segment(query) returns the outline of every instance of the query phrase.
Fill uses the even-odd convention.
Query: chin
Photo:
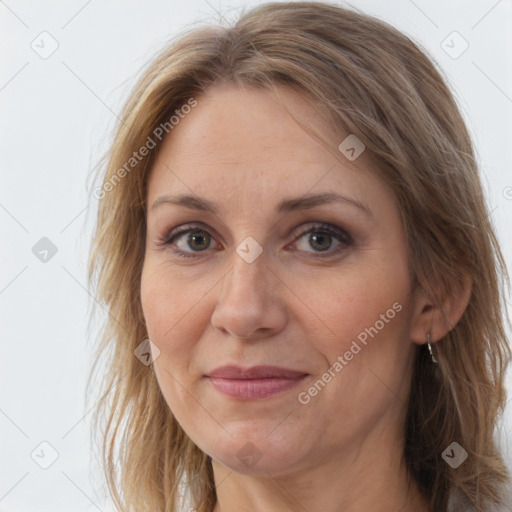
[[[288,436],[286,441],[268,437],[267,433],[259,436],[252,430],[251,434],[238,433],[227,441],[206,447],[206,453],[210,454],[213,460],[238,473],[259,476],[275,475],[288,472],[299,463],[300,455],[297,451],[298,444]]]

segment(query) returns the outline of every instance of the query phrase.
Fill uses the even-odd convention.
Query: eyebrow
[[[285,199],[279,203],[276,209],[277,213],[286,213],[290,212],[310,209],[330,203],[337,202],[345,203],[353,206],[363,211],[369,216],[373,216],[370,208],[362,203],[358,200],[338,193],[329,192],[318,194],[308,194],[301,197]],[[218,210],[217,206],[212,202],[204,198],[190,195],[179,195],[175,196],[163,195],[156,199],[152,206],[152,210],[163,204],[171,204],[202,211],[217,214]]]

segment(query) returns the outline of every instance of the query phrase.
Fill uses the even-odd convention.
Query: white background
[[[0,512],[112,510],[99,484],[98,469],[90,464],[89,417],[84,400],[85,382],[90,363],[92,337],[87,335],[88,296],[85,270],[90,234],[97,202],[89,197],[86,186],[90,170],[105,150],[118,113],[139,70],[168,39],[198,20],[219,21],[219,12],[231,21],[243,6],[252,6],[261,2],[223,2],[214,0],[162,1],[124,1],[77,0],[62,2],[0,0],[1,63],[0,68],[1,169],[0,210],[2,254],[0,277],[1,338],[0,379]],[[443,69],[454,89],[473,136],[481,162],[493,220],[497,226],[507,261],[511,261],[512,241],[506,219],[512,218],[512,144],[511,0],[461,1],[394,0],[387,2],[353,0],[353,6],[388,21],[422,44]],[[29,455],[43,441],[49,442],[60,455],[48,469],[40,468]],[[58,42],[58,48],[48,59],[42,59],[30,45],[45,30]],[[467,50],[455,60],[440,45],[455,30],[470,44]],[[36,258],[31,249],[42,237],[48,237],[59,251],[45,263]],[[512,400],[507,407],[504,434],[508,438],[512,429]],[[452,35],[446,42],[459,50],[463,41]],[[50,462],[51,449],[43,447],[39,460]]]

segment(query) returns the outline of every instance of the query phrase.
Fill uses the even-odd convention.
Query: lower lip
[[[245,400],[267,398],[271,397],[290,389],[295,386],[304,379],[306,375],[292,379],[288,378],[272,378],[250,379],[231,379],[216,377],[208,377],[215,388],[223,394],[236,398]]]

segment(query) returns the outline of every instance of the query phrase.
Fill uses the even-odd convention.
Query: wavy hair
[[[473,283],[469,303],[459,322],[435,346],[438,367],[431,366],[425,345],[417,349],[404,428],[404,459],[411,475],[435,512],[447,512],[450,496],[456,493],[481,512],[503,500],[503,487],[510,478],[497,444],[497,426],[505,404],[504,374],[511,355],[505,331],[507,316],[503,298],[509,280],[483,193],[474,149],[457,104],[440,70],[417,44],[393,27],[370,16],[325,3],[268,3],[245,13],[231,26],[216,25],[194,28],[168,44],[144,70],[125,105],[110,148],[96,171],[102,182],[88,268],[91,290],[108,313],[102,326],[89,383],[99,381],[101,386],[94,427],[100,433],[102,458],[110,491],[120,511],[177,512],[183,484],[191,495],[199,512],[212,512],[216,499],[211,459],[194,444],[174,418],[161,393],[152,366],[143,366],[133,351],[148,336],[141,307],[140,284],[145,249],[147,180],[160,145],[134,161],[130,160],[154,135],[179,109],[215,84],[227,82],[246,87],[290,87],[311,100],[340,133],[354,133],[366,146],[366,152],[375,164],[372,169],[392,187],[404,222],[412,280],[439,305],[469,277]],[[468,452],[468,459],[454,471],[440,455],[454,440]]]

